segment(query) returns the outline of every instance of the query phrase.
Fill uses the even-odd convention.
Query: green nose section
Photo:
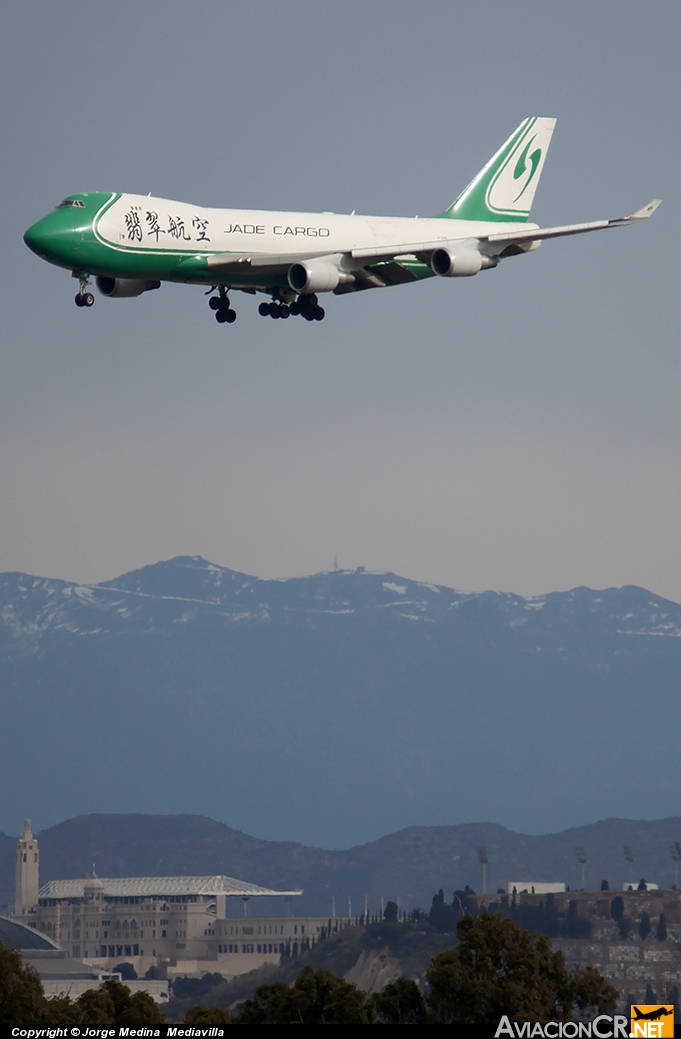
[[[31,226],[24,234],[24,241],[29,248],[40,257],[54,264],[69,268],[76,266],[78,251],[83,239],[84,228],[77,226],[82,221],[73,219],[72,211],[57,209]]]
[[[48,247],[50,237],[49,232],[49,227],[44,226],[49,222],[45,219],[42,219],[30,227],[23,236],[25,244],[35,253],[46,258],[46,250]]]

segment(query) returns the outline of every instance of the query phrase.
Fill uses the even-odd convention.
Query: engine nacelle
[[[446,248],[438,248],[433,251],[430,264],[434,273],[443,277],[463,277],[472,276],[478,273],[483,265],[483,258],[476,248],[462,247],[452,251]]]
[[[96,276],[96,285],[99,292],[106,297],[118,298],[139,296],[146,291],[160,288],[160,281],[115,278],[103,276]]]
[[[288,283],[293,290],[299,293],[311,293],[333,291],[342,279],[341,272],[332,264],[322,261],[308,261],[293,263],[288,270]]]

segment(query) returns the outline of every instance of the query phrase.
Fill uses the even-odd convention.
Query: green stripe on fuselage
[[[141,249],[124,245],[114,246],[104,241],[97,233],[97,222],[121,196],[115,193],[77,193],[64,200],[84,203],[80,206],[60,205],[28,229],[24,237],[26,244],[36,253],[49,262],[66,269],[94,275],[132,279],[155,280],[205,284],[235,284],[233,277],[208,269],[207,262],[208,254],[199,254],[191,250],[165,250]],[[238,284],[248,288],[262,285],[263,277],[261,272],[239,274]],[[268,276],[268,285],[283,287],[287,285],[286,274],[276,277]]]

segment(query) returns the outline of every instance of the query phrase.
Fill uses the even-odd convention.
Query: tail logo
[[[529,157],[529,162],[531,167],[529,175],[518,194],[513,201],[513,204],[518,201],[531,182],[535,175],[541,159],[542,151],[538,147]],[[516,164],[513,174],[513,179],[517,181],[528,170],[528,152],[536,137],[535,134],[525,146]]]

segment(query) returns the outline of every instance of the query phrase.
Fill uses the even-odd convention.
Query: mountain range
[[[41,881],[86,876],[94,863],[100,876],[189,875],[224,874],[275,889],[303,889],[303,896],[294,900],[293,913],[331,914],[334,897],[337,913],[347,914],[349,896],[355,915],[363,911],[366,897],[371,912],[378,912],[381,900],[399,900],[401,907],[430,906],[433,894],[442,886],[448,893],[469,884],[480,893],[482,878],[477,849],[484,844],[488,855],[487,888],[491,892],[511,881],[562,881],[574,889],[581,886],[581,869],[575,849],[582,846],[586,852],[585,887],[597,890],[605,878],[613,889],[631,879],[637,884],[641,877],[669,888],[675,881],[675,868],[669,846],[681,838],[681,816],[655,821],[611,819],[554,834],[534,836],[513,832],[496,824],[484,823],[434,827],[411,827],[346,851],[328,851],[295,843],[262,841],[205,817],[189,815],[170,816],[95,814],[65,821],[38,833]],[[13,901],[16,838],[0,833],[0,904]],[[287,912],[282,899],[250,900],[249,914]],[[228,907],[230,915],[242,914],[240,898]],[[626,863],[622,846],[630,846],[635,862]]]
[[[678,735],[681,721],[681,606],[635,586],[597,591],[582,588],[531,598],[493,592],[467,594],[387,573],[338,571],[282,580],[260,580],[193,557],[178,557],[93,586],[8,572],[0,575],[0,827],[16,833],[25,814],[45,828],[68,816],[96,813],[200,813],[269,840],[290,839],[319,847],[348,848],[408,827],[451,825],[483,819],[534,835],[606,817],[662,818],[679,811]]]

